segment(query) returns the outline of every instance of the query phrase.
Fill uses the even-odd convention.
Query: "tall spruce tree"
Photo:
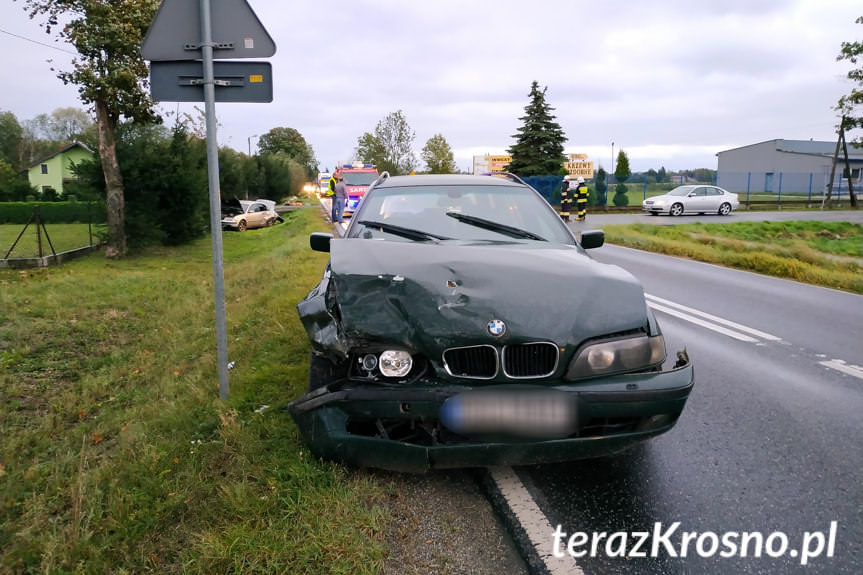
[[[567,140],[560,125],[554,121],[555,117],[551,113],[554,109],[545,102],[546,86],[540,91],[537,81],[533,81],[529,95],[531,101],[525,108],[526,115],[520,118],[524,124],[513,137],[517,140],[508,150],[513,159],[507,168],[510,172],[524,176],[534,176],[558,174],[565,160],[563,143]]]

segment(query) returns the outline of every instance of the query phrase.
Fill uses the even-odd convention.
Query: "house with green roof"
[[[37,188],[43,197],[50,189],[55,191],[58,197],[64,197],[64,184],[77,179],[72,169],[73,164],[77,164],[84,160],[92,159],[95,153],[81,142],[74,142],[65,146],[48,156],[32,164],[28,169],[28,178],[31,185]]]

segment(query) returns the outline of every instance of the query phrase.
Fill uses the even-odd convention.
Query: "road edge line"
[[[682,312],[702,317],[706,320],[749,334],[758,338],[770,341],[782,341],[782,338],[732,321],[676,302],[658,297],[651,294],[645,293],[645,297],[648,301],[667,306],[678,310]]]
[[[551,550],[553,528],[522,482],[511,467],[489,467],[482,482],[493,508],[497,511],[532,575],[585,575],[572,556],[555,557]]]

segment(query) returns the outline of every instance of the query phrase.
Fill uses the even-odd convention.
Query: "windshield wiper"
[[[511,237],[531,239],[541,241],[548,241],[544,238],[531,232],[475,216],[468,215],[453,211],[447,211],[446,215],[468,224],[492,231],[498,232]]]
[[[363,220],[358,222],[360,224],[370,228],[377,228],[382,231],[417,241],[442,240],[448,240],[452,238],[418,230],[378,221]]]

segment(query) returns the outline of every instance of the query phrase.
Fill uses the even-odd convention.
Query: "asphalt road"
[[[670,537],[672,551],[659,542],[656,557],[651,557],[653,536],[646,545],[647,557],[611,557],[602,539],[595,557],[579,557],[568,572],[660,574],[817,573],[863,573],[863,372],[863,297],[831,290],[615,246],[605,246],[592,252],[596,260],[621,265],[639,278],[663,328],[670,353],[686,345],[695,365],[696,385],[680,421],[672,431],[624,454],[585,462],[522,468],[516,470],[551,525],[570,535],[577,532],[629,533],[628,551],[635,540],[634,532],[664,533],[678,522]],[[721,557],[723,534],[760,533],[775,553],[788,543],[781,557],[752,557],[756,539],[752,539],[747,557],[740,557],[741,538],[729,539],[739,548],[733,557]],[[696,533],[687,548],[687,558],[680,557],[683,531]],[[821,535],[822,551],[802,566],[804,550],[815,551]],[[610,548],[612,553],[621,550],[619,535]],[[714,539],[720,543],[717,551],[710,553]],[[832,540],[832,557],[827,557]]]

